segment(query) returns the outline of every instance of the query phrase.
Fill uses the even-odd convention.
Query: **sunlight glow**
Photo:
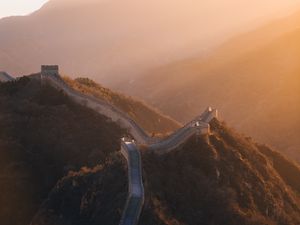
[[[0,18],[9,16],[20,15],[26,15],[40,8],[43,4],[47,2],[47,0],[4,0],[0,0]]]
[[[296,7],[300,5],[300,0],[212,0],[210,1],[193,2],[195,7],[200,6],[204,8],[213,8],[217,10],[229,8],[235,12],[237,8],[243,13],[249,10],[249,13],[253,13],[251,8],[256,8],[257,14],[280,13],[280,11],[291,10]],[[19,15],[26,15],[38,9],[49,0],[0,0],[0,18],[8,16]],[[88,0],[73,0],[71,1],[78,2],[84,2]],[[176,2],[180,2],[182,0],[176,0],[174,6],[174,10],[176,10]],[[63,3],[71,0],[60,0],[61,3]],[[163,8],[164,1],[160,2]],[[117,0],[105,0],[107,1],[119,1]],[[104,0],[98,0],[103,2]],[[186,1],[182,1],[183,3]],[[52,0],[50,1],[56,1]]]

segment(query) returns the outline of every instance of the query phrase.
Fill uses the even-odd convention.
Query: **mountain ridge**
[[[299,181],[300,173],[299,167],[267,147],[258,144],[232,131],[224,124],[215,119],[211,123],[211,133],[193,136],[172,151],[162,154],[157,154],[142,146],[141,150],[144,169],[143,175],[146,189],[146,200],[140,223],[147,225],[157,224],[161,225],[196,224],[205,221],[209,223],[259,225],[264,224],[297,224],[300,220],[299,195],[300,185]],[[112,149],[108,149],[110,145],[116,146],[120,143],[111,143],[110,138],[99,139],[99,131],[104,129],[106,136],[109,128],[102,129],[104,124],[95,127],[93,121],[86,120],[94,115],[96,119],[98,114],[87,109],[87,117],[83,116],[81,120],[90,125],[89,131],[82,132],[82,125],[74,129],[79,131],[76,135],[82,136],[76,140],[86,139],[89,147],[83,152],[92,151],[89,158],[81,157],[76,160],[79,164],[75,166],[67,165],[62,160],[63,170],[68,173],[65,177],[59,180],[39,209],[31,224],[46,225],[66,225],[71,224],[82,225],[105,222],[111,215],[120,216],[125,199],[126,192],[124,176],[124,164],[119,153]],[[46,85],[41,86],[39,80],[27,78],[11,82],[0,84],[0,99],[8,99],[0,104],[20,98],[28,99],[24,103],[36,102],[47,106],[46,110],[52,120],[61,117],[61,121],[65,120],[64,114],[59,113],[54,116],[50,113],[49,105],[53,107],[51,111],[68,109],[65,102],[70,100],[63,93]],[[91,139],[91,133],[99,145],[105,140],[106,153],[93,150]],[[21,107],[22,110],[35,116],[40,116],[39,107]],[[39,123],[47,127],[32,130],[39,130],[39,135],[50,132],[48,125],[62,125],[64,123]],[[56,146],[63,149],[58,155],[67,153],[66,149],[71,149],[70,156],[74,157],[73,148],[66,148],[68,144]],[[114,196],[116,202],[111,206],[104,196]],[[32,146],[39,145],[39,140],[28,135]],[[3,141],[3,135],[9,135],[8,129],[4,129],[0,135],[0,145]],[[118,176],[122,176],[114,186],[103,181],[116,180]],[[124,131],[119,130],[113,135],[126,135]],[[110,224],[116,224],[120,221],[116,220],[108,220]],[[10,110],[14,107],[0,107],[0,109]],[[47,143],[54,138],[49,137],[44,139]],[[15,121],[15,114],[11,114],[12,121]],[[37,171],[41,170],[41,165],[37,165]],[[86,108],[75,104],[73,107]],[[73,136],[74,126],[69,136]],[[0,157],[9,163],[11,160]],[[35,93],[42,87],[42,92]],[[103,122],[108,121],[102,116]],[[12,150],[17,146],[11,145]],[[70,110],[72,112],[76,115],[76,111]],[[251,187],[256,187],[254,192]],[[46,115],[42,113],[44,120]],[[87,166],[81,168],[85,163]]]

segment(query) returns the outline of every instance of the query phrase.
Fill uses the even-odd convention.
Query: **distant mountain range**
[[[300,154],[299,150],[300,144],[299,134],[300,130],[300,42],[300,12],[287,18],[276,21],[266,26],[235,38],[219,47],[206,56],[200,56],[172,63],[158,68],[138,78],[133,82],[120,84],[118,88],[129,93],[134,96],[141,96],[147,101],[181,122],[188,121],[204,109],[208,104],[220,109],[223,118],[235,127],[259,140],[272,145],[286,152],[291,157],[300,161]]]
[[[66,74],[72,74],[76,76],[87,76],[105,85],[112,85],[117,81],[131,79],[148,69],[174,61],[209,48],[241,30],[247,30],[265,19],[258,18],[256,23],[250,22],[256,18],[255,13],[248,12],[258,12],[257,17],[262,13],[250,3],[247,15],[241,10],[234,15],[230,14],[231,8],[230,4],[214,1],[204,2],[196,2],[192,0],[146,0],[142,1],[131,0],[49,0],[41,9],[28,16],[4,18],[0,20],[0,70],[6,71],[14,75],[23,75],[35,71],[40,64],[59,64]],[[243,6],[249,3],[242,3],[237,0],[230,0],[237,5]],[[238,21],[234,18],[241,15]],[[220,7],[215,7],[216,3]]]
[[[188,46],[185,45],[200,36],[198,31],[187,26],[183,26],[180,35],[177,29],[175,17],[179,16],[183,19],[182,24],[189,24],[193,17],[202,15],[194,13],[190,19],[186,10],[183,6],[177,13],[169,13],[169,7],[189,3],[185,2],[167,0],[162,6],[161,1],[115,0],[111,1],[81,0],[51,0],[39,10],[29,16],[4,18],[0,20],[0,69],[15,75],[27,74],[36,70],[38,65],[45,64],[59,64],[67,74],[73,74],[74,76],[83,75],[95,78],[105,84],[112,83],[117,79],[124,78],[138,74],[151,66],[156,66],[172,61],[173,56],[182,57],[184,52],[180,51]],[[180,54],[176,54],[174,49],[179,49]],[[169,40],[176,35],[176,39]],[[192,33],[196,33],[193,37]]]

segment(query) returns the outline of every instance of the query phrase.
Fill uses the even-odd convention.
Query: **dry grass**
[[[141,101],[124,95],[120,93],[114,92],[109,89],[105,88],[91,80],[87,78],[78,78],[74,80],[66,76],[65,75],[64,79],[70,86],[77,90],[81,92],[101,99],[115,106],[127,114],[140,125],[150,134],[157,136],[162,136],[162,134],[169,133],[179,128],[181,125],[169,117],[162,114],[160,112]]]

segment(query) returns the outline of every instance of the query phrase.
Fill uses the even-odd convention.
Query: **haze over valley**
[[[286,150],[290,157],[300,160],[299,146],[300,116],[300,46],[299,42],[300,34],[300,12],[299,12],[251,32],[249,32],[232,39],[206,57],[200,56],[187,59],[170,64],[151,71],[138,79],[134,83],[120,84],[120,88],[124,91],[128,90],[131,95],[141,96],[149,102],[181,122],[187,121],[210,104],[220,109],[223,118],[233,124],[237,128],[261,141]]]
[[[0,225],[9,225],[219,225],[300,225],[300,0],[208,0],[204,1],[178,0],[0,0]]]
[[[234,0],[229,1],[219,0],[197,3],[191,0],[151,0],[142,1],[132,0],[109,0],[103,1],[89,0],[85,1],[81,0],[51,0],[39,10],[28,16],[22,17],[8,17],[0,20],[0,69],[15,75],[27,74],[37,70],[37,65],[44,64],[59,64],[65,73],[76,77],[86,75],[107,86],[114,87],[115,82],[125,81],[143,73],[148,69],[196,54],[206,55],[212,47],[218,45],[235,34],[246,31],[279,17],[287,15],[293,11],[300,2],[299,0],[292,0],[288,2],[281,0],[275,2],[268,0],[251,2]]]

